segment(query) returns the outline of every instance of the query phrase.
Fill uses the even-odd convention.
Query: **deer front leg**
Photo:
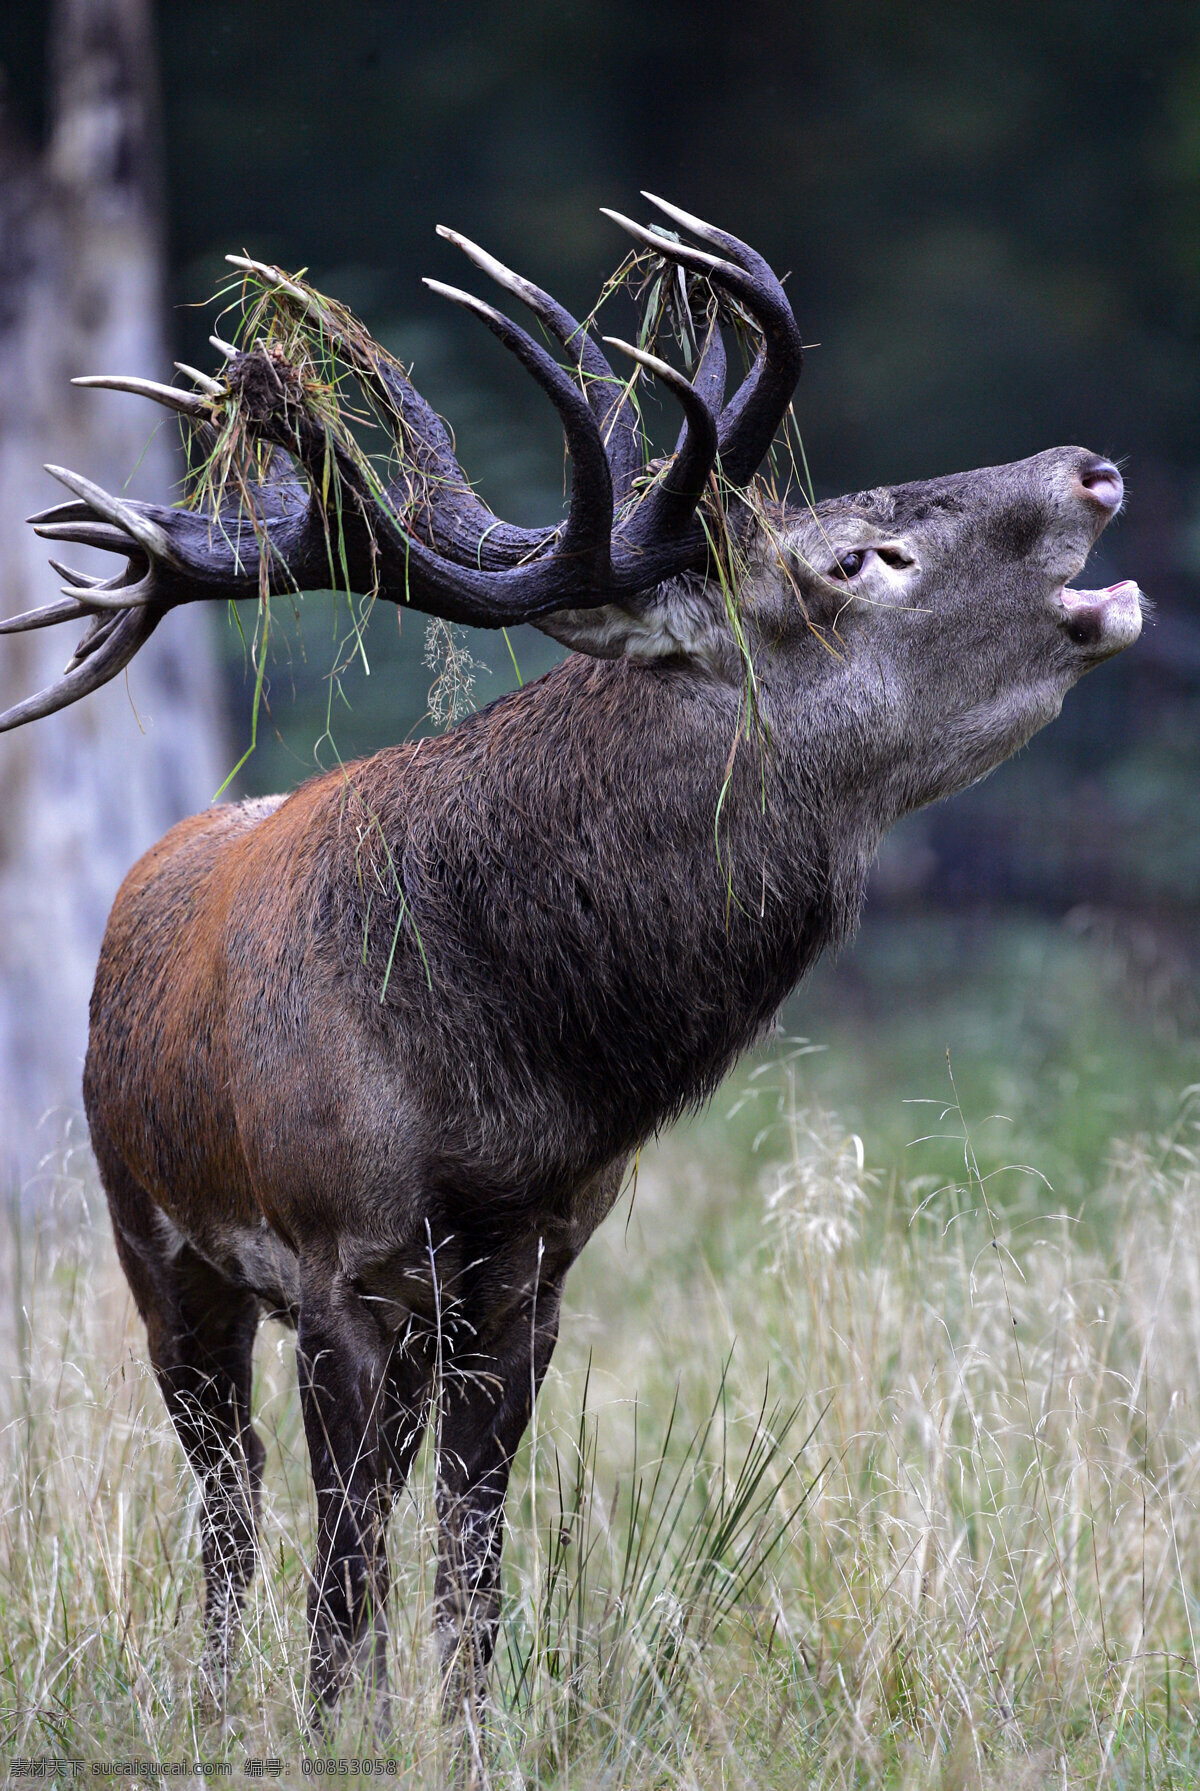
[[[435,1597],[437,1636],[443,1671],[443,1710],[448,1719],[463,1715],[472,1725],[485,1694],[487,1670],[494,1650],[499,1614],[499,1585],[505,1498],[512,1464],[557,1340],[562,1284],[541,1282],[497,1324],[479,1323],[469,1346],[442,1359],[438,1404],[437,1497],[440,1535]]]
[[[317,1547],[308,1598],[310,1641],[309,1693],[313,1726],[322,1729],[351,1672],[359,1673],[377,1725],[387,1727],[386,1602],[389,1582],[385,1543],[387,1519],[419,1441],[431,1368],[425,1351],[407,1349],[377,1322],[366,1302],[336,1275],[307,1275],[303,1289],[297,1348],[301,1402],[317,1500]]]

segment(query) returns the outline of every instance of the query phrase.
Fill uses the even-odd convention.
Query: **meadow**
[[[872,920],[842,966],[820,972],[774,1039],[697,1116],[642,1152],[636,1177],[572,1274],[559,1349],[510,1493],[505,1610],[480,1781],[503,1787],[1187,1786],[1200,1779],[1200,1409],[1200,1063],[1187,950],[1161,933],[1078,913],[1066,924]],[[0,1257],[0,1759],[198,1761],[300,1783],[323,1758],[376,1766],[405,1784],[438,1786],[450,1772],[429,1629],[433,1555],[430,1449],[393,1524],[393,1727],[380,1737],[350,1702],[323,1756],[303,1737],[304,1587],[313,1512],[289,1335],[269,1324],[260,1338],[255,1411],[268,1451],[262,1554],[226,1717],[205,1717],[195,1678],[201,1586],[194,1492],[154,1385],[86,1151],[80,1146],[49,1172],[37,1218],[14,1200]]]

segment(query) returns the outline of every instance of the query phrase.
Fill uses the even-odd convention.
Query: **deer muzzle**
[[[1106,658],[1132,644],[1140,635],[1143,618],[1143,598],[1136,581],[1126,580],[1101,590],[1089,591],[1064,587],[1057,593],[1055,601],[1069,639],[1093,658]]]

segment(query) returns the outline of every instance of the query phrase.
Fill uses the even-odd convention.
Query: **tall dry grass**
[[[1200,1428],[1194,1391],[1200,1352],[1200,1165],[1190,1102],[1168,1137],[1114,1144],[1109,1172],[1081,1215],[1061,1217],[1030,1171],[981,1178],[961,1113],[933,1108],[929,1129],[956,1137],[960,1174],[909,1183],[872,1174],[865,1145],[809,1106],[779,1069],[783,1093],[765,1128],[765,1164],[725,1177],[704,1133],[644,1156],[631,1206],[623,1201],[577,1271],[558,1355],[515,1479],[487,1773],[496,1786],[1186,1785],[1199,1777]],[[200,1595],[195,1494],[162,1411],[83,1152],[56,1179],[54,1207],[35,1225],[11,1215],[3,1252],[0,1341],[0,1757],[229,1761],[274,1757],[297,1782],[303,1774],[304,1575],[313,1516],[289,1339],[270,1327],[260,1340],[256,1414],[269,1449],[262,1558],[226,1721],[204,1720],[195,1673]],[[423,1459],[393,1529],[393,1732],[380,1738],[350,1703],[330,1755],[394,1759],[399,1780],[436,1786],[449,1772],[429,1636],[431,1464]]]

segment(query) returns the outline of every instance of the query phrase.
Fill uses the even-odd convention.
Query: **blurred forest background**
[[[1158,606],[1140,645],[1073,693],[1059,722],[981,787],[906,824],[882,858],[860,948],[819,979],[795,1023],[842,1050],[851,1108],[919,1063],[924,1089],[946,1043],[1021,1068],[1086,1155],[1101,1112],[1144,1124],[1132,1088],[1179,1088],[1192,1072],[1200,844],[1200,6],[1072,0],[742,5],[528,0],[518,7],[353,0],[174,0],[148,14],[141,0],[11,0],[0,12],[3,84],[0,447],[0,601],[9,614],[53,597],[58,582],[17,513],[56,501],[40,462],[55,458],[144,496],[170,476],[168,427],[138,465],[155,422],[134,400],[70,391],[74,372],[167,373],[172,357],[205,367],[229,250],[295,267],[356,310],[454,426],[462,460],[498,513],[531,524],[560,513],[562,446],[551,410],[484,332],[423,289],[419,274],[479,285],[432,228],[447,222],[584,311],[625,251],[599,205],[640,213],[639,188],[651,189],[745,236],[782,272],[811,351],[797,401],[807,457],[819,495],[1012,459],[1073,442],[1116,457],[1128,480],[1128,514],[1103,537],[1088,582],[1135,576]],[[184,609],[164,623],[160,663],[140,659],[107,705],[0,740],[0,1065],[8,1162],[25,1178],[37,1153],[30,1122],[75,1102],[86,988],[106,904],[131,857],[177,814],[206,802],[248,745],[252,679],[230,618]],[[288,787],[311,771],[326,722],[335,630],[332,599],[311,597],[275,631],[265,724],[236,784],[245,793]],[[330,714],[336,752],[349,757],[428,725],[424,621],[386,612]],[[516,676],[502,638],[479,636],[477,701],[489,700]],[[4,700],[44,683],[35,661],[5,644]],[[530,630],[511,641],[522,677],[545,669],[557,650]]]

